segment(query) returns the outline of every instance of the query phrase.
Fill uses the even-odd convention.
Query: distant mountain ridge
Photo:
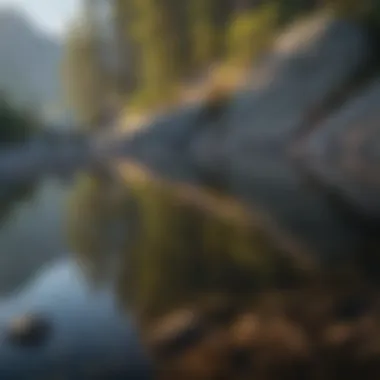
[[[56,112],[61,105],[60,64],[63,52],[63,42],[54,36],[45,33],[32,23],[23,12],[13,8],[0,9],[0,90],[9,94],[13,100],[19,103],[35,106],[46,112],[53,108]]]

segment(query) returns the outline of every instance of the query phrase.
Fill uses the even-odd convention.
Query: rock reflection
[[[103,183],[100,179],[86,178],[79,204],[74,207],[76,218],[71,219],[71,229],[75,238],[79,261],[85,263],[88,278],[96,285],[109,278],[115,287],[117,301],[122,309],[130,311],[135,317],[145,344],[155,362],[159,379],[247,379],[310,378],[342,378],[353,372],[357,378],[370,367],[375,371],[380,370],[379,362],[380,352],[373,344],[380,335],[380,310],[376,303],[376,293],[349,273],[337,275],[335,283],[317,273],[303,272],[262,234],[260,229],[247,224],[242,211],[224,212],[222,208],[232,206],[218,195],[208,197],[209,203],[187,195],[178,197],[178,188],[143,175],[133,177],[122,183]],[[113,263],[112,271],[106,271],[108,263]],[[350,366],[343,365],[350,358]],[[364,303],[363,294],[369,299]]]
[[[77,259],[83,270],[91,280],[93,285],[99,285],[108,279],[112,273],[115,261],[119,259],[118,255],[124,243],[126,237],[128,216],[126,211],[127,195],[126,191],[120,192],[116,184],[99,176],[85,174],[79,178],[71,194],[69,202],[67,223],[68,239],[72,249],[76,254]]]
[[[284,263],[280,259],[272,245],[263,238],[260,233],[243,224],[238,224],[227,217],[220,217],[186,202],[180,202],[173,196],[172,191],[152,182],[121,185],[95,177],[85,176],[79,182],[73,195],[69,209],[69,232],[72,246],[87,274],[94,284],[100,283],[107,278],[114,278],[121,303],[128,309],[132,308],[144,317],[155,316],[209,294],[226,294],[243,297],[261,286],[271,284],[274,278],[279,278],[279,268],[284,269]],[[116,271],[106,271],[117,266]]]
[[[239,209],[233,202],[217,194],[205,195],[206,203],[201,198],[203,194],[191,194],[191,188],[184,198],[182,190],[173,185],[155,180],[143,175],[127,181],[129,197],[136,207],[131,223],[134,227],[133,239],[128,239],[122,256],[124,261],[118,287],[120,298],[141,315],[141,319],[150,319],[172,310],[208,297],[220,296],[243,300],[261,288],[296,280],[297,274],[293,263],[280,254],[279,249],[268,240],[259,228],[254,228],[247,220],[243,210]]]
[[[97,286],[108,279],[114,283],[121,307],[134,312],[143,331],[147,331],[166,313],[201,303],[207,305],[226,299],[243,302],[261,288],[271,286],[278,282],[294,279],[294,269],[261,233],[244,223],[244,217],[230,217],[232,213],[215,213],[192,202],[180,201],[175,195],[175,189],[152,180],[117,183],[97,177],[84,176],[78,183],[69,208],[69,222],[70,240],[79,260],[92,284]]]

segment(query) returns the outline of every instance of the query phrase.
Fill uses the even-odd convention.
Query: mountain
[[[50,113],[53,108],[57,114],[61,106],[60,64],[63,48],[63,42],[53,36],[46,34],[32,23],[25,14],[18,10],[9,8],[0,10],[0,90],[10,94],[12,99],[19,103],[30,105],[37,108],[43,113]]]

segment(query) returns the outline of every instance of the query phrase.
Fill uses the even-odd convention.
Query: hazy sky
[[[80,0],[0,0],[0,7],[7,6],[19,7],[26,11],[35,22],[42,28],[56,34],[62,34],[70,20],[74,17],[78,10]]]

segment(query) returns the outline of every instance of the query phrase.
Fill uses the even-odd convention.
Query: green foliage
[[[364,21],[366,23],[374,23],[378,25],[380,21],[380,0],[364,0],[360,1],[348,0],[325,0],[326,6],[334,10],[338,15],[346,17]]]
[[[167,106],[172,103],[174,104],[177,98],[178,92],[177,88],[173,83],[172,86],[168,85],[162,86],[160,90],[156,92],[149,88],[141,88],[137,90],[131,94],[127,101],[128,106],[128,110],[138,112],[143,112],[147,109],[152,109],[152,110]]]
[[[5,96],[0,96],[0,140],[1,144],[13,144],[25,141],[38,130],[36,117],[32,113],[14,106],[7,100]]]
[[[139,63],[136,75],[138,79],[139,89],[149,104],[161,101],[166,89],[171,87],[177,80],[177,67],[176,67],[173,37],[170,28],[170,23],[168,9],[161,6],[160,2],[156,0],[136,0],[133,2],[137,16],[132,21],[131,28],[134,38],[139,44]]]
[[[340,15],[369,20],[378,20],[380,13],[380,0],[364,0],[359,2],[352,0],[273,0],[269,1],[243,0],[115,0],[111,4],[113,16],[110,20],[111,27],[115,32],[115,47],[118,51],[119,66],[113,75],[104,75],[104,71],[99,63],[99,54],[96,50],[98,27],[94,23],[87,34],[83,31],[83,25],[75,28],[75,32],[68,37],[66,60],[66,82],[69,88],[68,97],[81,116],[81,120],[90,123],[97,119],[109,93],[117,90],[117,98],[127,101],[133,109],[153,108],[170,102],[179,95],[177,91],[185,80],[204,75],[212,65],[231,61],[235,65],[246,66],[269,46],[281,28],[296,18],[316,9],[329,7]],[[84,14],[84,18],[88,24],[88,14]],[[87,2],[89,8],[92,3]]]
[[[123,224],[125,220],[127,195],[126,191],[118,192],[118,190],[110,180],[105,181],[99,177],[84,174],[79,177],[75,187],[73,189],[69,199],[67,224],[68,239],[72,249],[76,254],[79,262],[90,279],[96,284],[104,279],[106,271],[102,263],[109,262],[109,256],[114,254],[113,249],[117,250],[120,244],[114,233],[115,230],[121,230],[127,237],[128,231],[123,231]]]
[[[281,25],[283,25],[292,21],[297,17],[310,11],[314,10],[318,7],[324,6],[323,2],[316,0],[272,0],[273,4],[277,7],[278,13],[278,20]]]
[[[273,39],[277,30],[279,18],[279,9],[278,4],[270,3],[251,11],[238,13],[232,20],[227,33],[227,37],[228,55],[230,59],[243,63],[249,61],[267,47]]]
[[[125,13],[121,17],[118,13],[118,29],[124,22],[127,26],[118,36],[124,35],[124,45],[128,45],[132,49],[134,73],[136,84],[133,92],[128,94],[131,105],[138,108],[151,108],[165,102],[170,103],[180,82],[187,79],[187,75],[196,76],[204,74],[212,64],[230,60],[243,64],[249,62],[269,45],[278,29],[278,26],[307,8],[304,2],[297,0],[274,0],[267,4],[261,5],[254,1],[248,0],[243,3],[232,0],[132,0],[127,4],[119,0],[116,4],[123,3],[124,7],[119,5],[117,12]],[[119,48],[123,44],[119,38]]]
[[[190,17],[192,17],[191,29],[193,52],[192,50],[193,57],[193,61],[196,67],[204,68],[216,58],[216,41],[218,37],[216,33],[215,25],[212,21],[213,0],[193,0],[191,4],[191,12]]]
[[[96,125],[102,114],[104,103],[104,99],[107,94],[105,77],[97,55],[97,48],[96,41],[93,36],[84,25],[74,25],[71,31],[67,36],[65,53],[62,65],[63,82],[67,103],[74,111],[80,123],[88,126]]]

